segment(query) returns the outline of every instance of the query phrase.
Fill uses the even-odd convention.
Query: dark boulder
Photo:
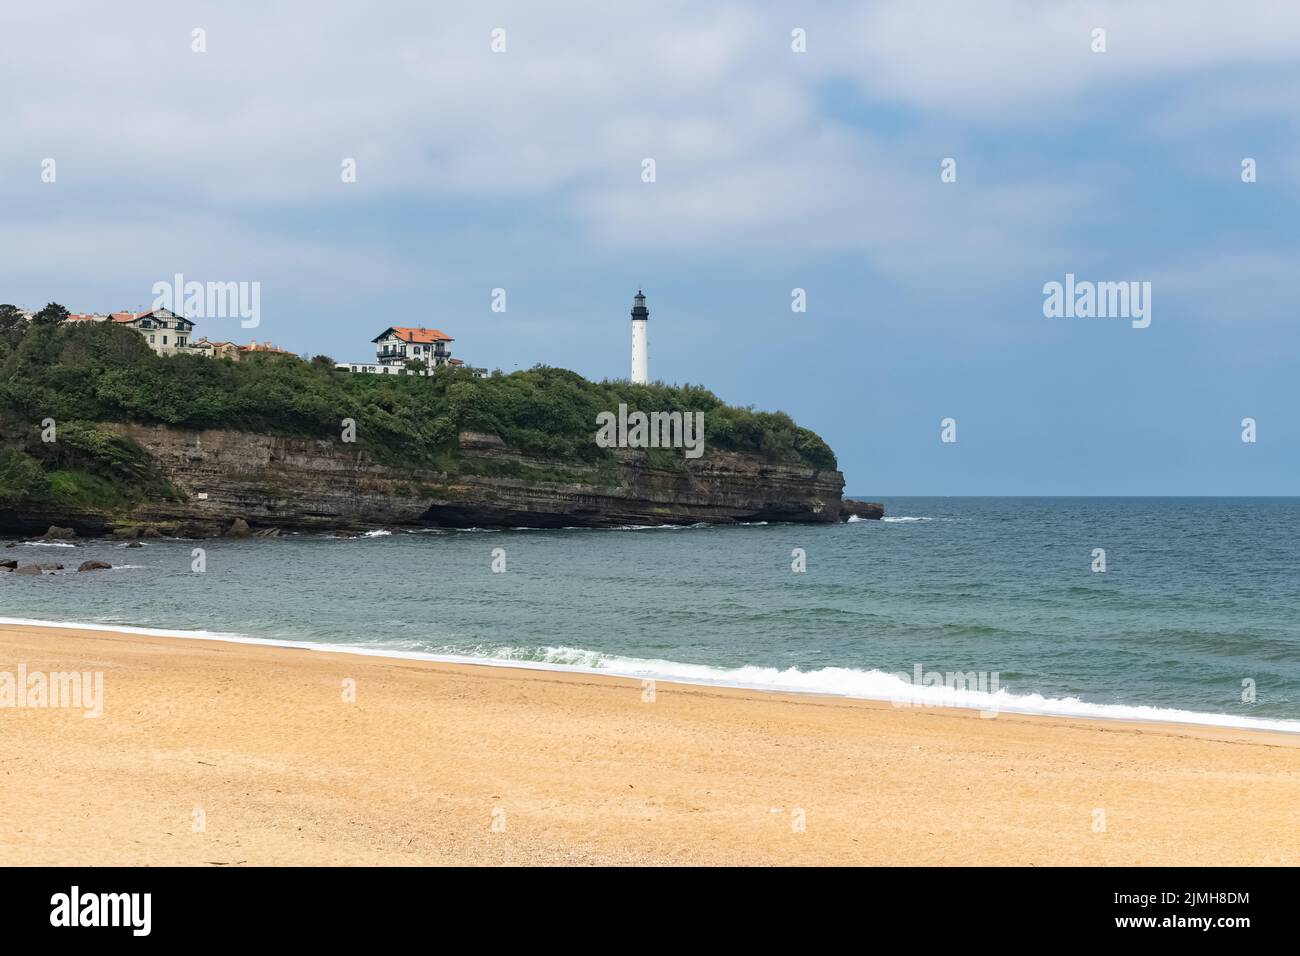
[[[882,503],[867,502],[854,499],[846,498],[841,501],[840,514],[840,521],[846,521],[855,516],[860,519],[878,520],[884,516],[884,507]]]
[[[186,521],[178,524],[175,531],[175,537],[190,539],[207,539],[221,536],[223,529],[216,522]]]
[[[82,563],[78,568],[78,572],[84,572],[98,570],[111,569],[112,565],[106,562],[90,560]]]

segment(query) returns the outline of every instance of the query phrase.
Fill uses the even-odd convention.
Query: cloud
[[[1219,0],[1170,0],[1138,3],[1114,1],[1043,3],[1033,0],[986,0],[976,4],[953,0],[931,0],[925,3],[860,4],[843,29],[825,29],[833,70],[851,72],[868,95],[908,106],[960,116],[994,118],[1013,123],[1031,121],[1036,113],[1076,105],[1085,96],[1149,81],[1190,78],[1208,71],[1235,68],[1295,68],[1295,52],[1300,46],[1300,6],[1284,2],[1252,3],[1248,7]],[[1106,53],[1092,53],[1092,31],[1097,28],[1106,30]]]
[[[1018,137],[1026,154],[1039,149],[1032,127],[1046,118],[1068,124],[1075,110],[1095,109],[1094,94],[1173,77],[1206,76],[1225,69],[1287,67],[1300,39],[1300,10],[1284,3],[1251,5],[1249,17],[1227,3],[1043,3],[1020,1],[833,4],[798,10],[775,4],[632,0],[621,4],[388,4],[381,15],[363,5],[249,3],[187,9],[171,3],[7,5],[0,18],[9,46],[0,73],[10,100],[0,190],[9,223],[49,220],[87,236],[123,219],[167,232],[152,261],[235,240],[277,262],[275,245],[312,250],[324,260],[356,256],[371,279],[389,271],[348,229],[358,219],[372,224],[390,262],[405,265],[415,258],[384,226],[417,209],[423,234],[497,258],[506,242],[482,227],[487,220],[531,233],[544,223],[567,248],[585,247],[593,255],[654,254],[689,258],[858,256],[867,267],[919,280],[978,281],[1061,259],[1079,246],[1072,228],[1096,213],[1092,199],[1107,183],[1071,181],[1058,160],[968,163],[957,185],[939,184],[938,160],[989,135]],[[61,242],[50,230],[26,230],[19,257],[55,258]],[[824,91],[838,83],[858,91],[864,102],[856,115],[827,110]],[[61,164],[57,186],[38,185],[38,161],[49,155]],[[1092,27],[1107,28],[1109,53],[1089,52]],[[808,30],[808,53],[791,53],[790,30]],[[507,30],[507,53],[490,52],[490,30]],[[656,159],[658,182],[640,182],[641,160]],[[343,159],[357,159],[358,183],[340,181]],[[900,129],[873,111],[878,107],[906,112]],[[207,53],[191,52],[191,31],[206,29]],[[110,259],[126,269],[134,259],[118,250]]]

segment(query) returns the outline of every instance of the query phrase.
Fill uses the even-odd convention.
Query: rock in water
[[[14,574],[21,575],[38,576],[42,573],[40,568],[35,565],[21,565],[16,568]]]
[[[245,538],[251,536],[251,531],[249,526],[245,520],[241,518],[235,518],[230,528],[225,532],[225,536],[236,538]]]
[[[840,516],[840,521],[847,521],[852,515],[862,519],[870,519],[877,520],[884,516],[884,506],[880,503],[866,502],[855,499],[845,498],[841,501]]]
[[[111,569],[112,565],[105,562],[92,560],[84,562],[79,566],[78,571],[83,572],[96,570]]]
[[[69,540],[76,537],[76,532],[70,528],[64,528],[52,525],[48,528],[43,537],[47,540]]]

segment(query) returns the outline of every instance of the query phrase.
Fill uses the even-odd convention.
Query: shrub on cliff
[[[45,487],[45,474],[39,463],[23,452],[11,449],[0,449],[0,506],[33,499],[41,494]]]

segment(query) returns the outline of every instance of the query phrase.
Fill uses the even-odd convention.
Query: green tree
[[[56,326],[62,323],[69,315],[68,309],[57,303],[49,302],[44,308],[33,314],[32,321],[33,326]]]
[[[22,327],[25,323],[25,319],[21,311],[15,306],[11,304],[0,304],[0,333],[5,333]]]

